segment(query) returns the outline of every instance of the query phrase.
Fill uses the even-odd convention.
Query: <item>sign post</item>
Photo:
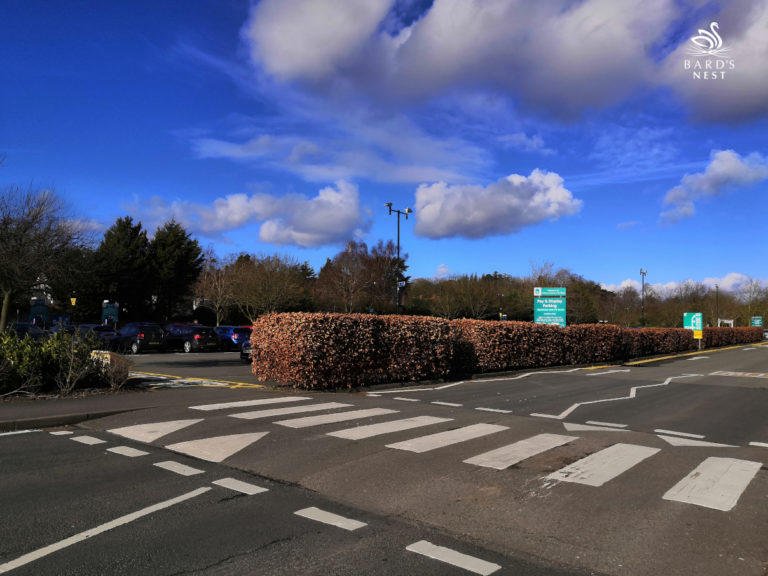
[[[694,339],[698,340],[698,348],[701,349],[701,341],[703,338],[703,313],[684,313],[684,328],[687,329],[693,330],[693,335]]]
[[[556,325],[562,327],[566,327],[566,288],[562,287],[534,287],[534,322],[537,324],[543,324]]]

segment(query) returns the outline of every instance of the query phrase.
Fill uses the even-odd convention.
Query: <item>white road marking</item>
[[[615,370],[602,371],[604,372],[590,373],[586,374],[586,376],[598,376],[611,374],[618,373],[626,373],[630,372],[630,369],[613,369]]]
[[[599,487],[660,451],[661,449],[629,444],[619,443],[584,458],[549,475],[546,479],[577,483],[595,487]]]
[[[451,418],[442,418],[429,416],[411,417],[410,418],[351,428],[328,433],[327,435],[352,440],[358,440],[400,431],[451,421]]]
[[[578,437],[553,434],[541,434],[485,453],[463,461],[467,463],[499,470],[503,470],[526,459],[578,439]]]
[[[230,414],[229,417],[244,419],[251,419],[266,418],[285,415],[301,413],[312,412],[349,407],[353,405],[342,403],[332,402],[317,404],[274,409],[254,411],[235,414]]]
[[[185,476],[190,476],[198,474],[204,473],[204,471],[179,463],[171,461],[163,461],[165,462],[154,463],[154,465],[160,468]]]
[[[72,435],[73,431],[64,430],[60,430],[58,431],[54,431],[50,432],[51,435],[58,436]]]
[[[203,421],[203,419],[191,419],[187,420],[180,420],[129,426],[108,430],[108,432],[137,441],[146,443],[150,443],[166,435],[192,425]]]
[[[273,423],[292,428],[301,428],[341,422],[389,414],[397,413],[397,410],[381,408],[367,409],[343,412],[278,421]]]
[[[575,431],[601,431],[624,432],[628,432],[629,430],[625,428],[614,428],[601,425],[580,424],[576,423],[572,423],[564,422],[563,424],[565,429],[572,432]]]
[[[768,378],[768,373],[747,373],[741,372],[719,371],[714,372],[709,374],[711,375],[737,377],[760,378]]]
[[[421,453],[481,437],[508,429],[509,427],[491,424],[475,424],[452,430],[412,439],[405,441],[387,445],[387,447],[396,449],[409,451],[417,453]]]
[[[212,489],[208,487],[203,487],[174,498],[142,509],[136,512],[128,514],[114,520],[72,536],[58,542],[24,555],[12,561],[0,565],[0,574],[8,572],[63,549],[105,532],[129,523],[156,512],[170,507],[195,497]]]
[[[729,511],[735,506],[739,498],[762,466],[762,462],[757,462],[727,458],[709,457],[687,476],[672,488],[664,495],[663,499],[697,505],[722,511]]]
[[[214,404],[191,406],[190,409],[205,411],[221,410],[224,409],[246,407],[282,403],[296,402],[299,401],[309,400],[312,398],[306,397],[295,397],[291,397],[269,398],[265,399],[251,400]]]
[[[476,410],[494,413],[510,414],[513,411],[509,410],[497,409],[493,408],[477,407]]]
[[[655,429],[654,433],[658,434],[678,436],[682,437],[698,439],[703,439],[706,437],[703,435],[681,432],[662,429]]]
[[[406,547],[406,550],[437,560],[482,576],[487,576],[501,569],[501,566],[475,557],[464,554],[448,548],[437,546],[427,541],[422,540]]]
[[[269,491],[268,489],[231,478],[224,478],[212,482],[213,484],[248,495],[253,495]]]
[[[673,436],[669,436],[658,434],[658,437],[673,446],[705,447],[738,447],[734,445],[723,444],[705,441],[696,439]]]
[[[311,507],[294,512],[293,514],[306,518],[349,531],[353,531],[366,526],[366,523],[351,519],[319,509],[315,507]]]
[[[688,358],[688,361],[693,361],[705,359],[709,359],[711,357],[707,356],[694,356],[696,357]]]
[[[90,436],[85,435],[83,436],[79,436],[70,438],[70,440],[78,442],[87,445],[96,445],[106,443],[106,441]]]
[[[107,451],[117,454],[133,458],[142,456],[150,454],[148,452],[136,449],[131,447],[125,446],[116,446],[118,447],[107,448]]]
[[[419,402],[422,400],[415,398],[397,397],[393,397],[393,400],[405,401],[410,402]]]
[[[565,418],[582,405],[586,405],[623,400],[631,399],[635,398],[637,394],[637,390],[641,389],[668,385],[673,379],[701,376],[697,374],[684,374],[684,375],[667,378],[664,382],[655,384],[636,386],[631,388],[627,396],[588,401],[573,404],[568,408],[559,414],[555,415],[551,414],[536,413],[532,413],[531,416],[561,420]]]
[[[757,447],[768,448],[768,443],[758,442],[750,442],[749,445],[752,446]]]
[[[248,433],[213,437],[173,444],[164,447],[170,450],[204,460],[217,463],[222,461],[259,440],[268,434],[268,432],[258,432],[254,433]]]
[[[597,421],[587,421],[586,423],[590,425],[600,426],[614,428],[625,428],[629,425],[625,424],[621,424],[605,422]]]
[[[36,429],[25,429],[27,430],[12,431],[10,432],[0,433],[0,437],[3,436],[8,436],[24,434],[36,432],[40,432],[42,430]],[[56,433],[52,431],[51,435],[52,434],[56,435]],[[68,433],[71,434],[71,432]]]
[[[451,407],[460,407],[464,406],[462,404],[447,402],[438,401],[434,401],[430,403],[432,404]]]

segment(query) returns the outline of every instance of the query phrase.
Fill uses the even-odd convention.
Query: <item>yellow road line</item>
[[[659,361],[689,356],[694,356],[737,349],[747,346],[763,345],[765,344],[741,344],[722,348],[704,349],[696,351],[665,356],[625,363],[626,366],[630,366]]]
[[[133,373],[149,376],[165,377],[177,380],[182,380],[205,383],[206,382],[215,382],[229,385],[230,388],[240,388],[238,387],[265,389],[265,386],[260,384],[246,383],[241,382],[220,380],[211,378],[184,377],[182,376],[154,373],[134,371]],[[206,386],[206,384],[201,384],[201,386]]]

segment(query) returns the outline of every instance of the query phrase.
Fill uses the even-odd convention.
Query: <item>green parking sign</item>
[[[556,325],[562,327],[566,326],[566,298],[535,298],[534,311],[534,322],[537,324],[545,324]]]
[[[753,316],[751,319],[751,326],[756,327],[762,327],[763,325],[763,317],[761,316]]]

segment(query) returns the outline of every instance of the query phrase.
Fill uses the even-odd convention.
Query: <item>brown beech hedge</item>
[[[397,316],[380,316],[364,314],[286,313],[263,316],[256,321],[251,339],[253,352],[252,370],[261,379],[307,389],[348,388],[387,382],[400,382],[459,378],[473,373],[622,361],[632,358],[693,350],[698,347],[691,330],[660,328],[626,329],[611,325],[576,325],[564,328],[520,322],[499,322],[461,319],[452,321],[431,317]],[[710,347],[754,342],[762,339],[762,328],[705,328],[702,346]]]

